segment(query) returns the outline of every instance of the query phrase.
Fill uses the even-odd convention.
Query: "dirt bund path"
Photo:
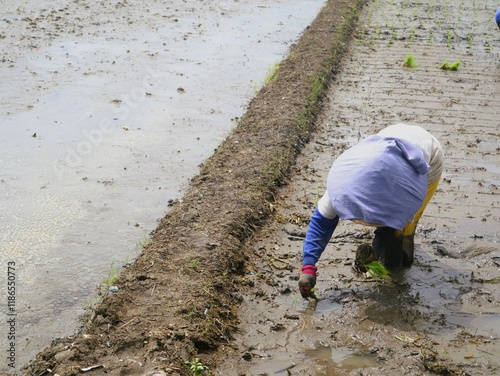
[[[215,367],[232,335],[238,328],[237,310],[241,299],[237,286],[245,285],[244,270],[248,256],[241,251],[243,245],[262,225],[272,212],[273,197],[286,180],[298,154],[312,133],[329,84],[339,70],[341,61],[348,51],[353,29],[366,0],[340,0],[327,3],[262,89],[251,102],[237,127],[200,169],[184,198],[173,205],[154,233],[151,241],[132,265],[123,270],[117,282],[118,292],[106,294],[103,299],[87,317],[80,333],[68,338],[57,339],[20,373],[24,375],[75,375],[88,372],[93,375],[193,375],[185,362],[201,356],[205,365]]]

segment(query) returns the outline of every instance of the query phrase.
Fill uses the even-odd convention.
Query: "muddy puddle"
[[[0,4],[1,80],[5,89],[0,93],[2,146],[0,150],[0,259],[3,268],[10,262],[15,264],[17,329],[17,367],[25,363],[53,339],[73,333],[78,324],[78,317],[94,300],[95,288],[103,282],[110,284],[118,268],[136,256],[161,217],[168,209],[168,202],[179,198],[202,161],[209,156],[236,123],[248,102],[265,81],[267,72],[287,53],[289,47],[316,15],[322,5],[321,1],[230,2],[207,1],[193,4],[180,1],[147,4],[137,1],[98,4],[90,1],[25,2]],[[6,306],[6,283],[1,283],[2,305]],[[2,334],[0,347],[5,349],[5,338]],[[4,321],[1,332],[8,330]],[[0,370],[7,370],[2,360]]]
[[[255,282],[257,293],[250,291],[240,311],[244,324],[235,339],[235,360],[228,359],[216,374],[261,375],[438,375],[499,375],[500,317],[500,221],[498,101],[500,93],[500,38],[493,17],[498,5],[486,0],[473,2],[376,0],[365,9],[351,53],[336,84],[332,86],[329,104],[316,136],[300,157],[294,178],[276,204],[280,224],[271,224],[260,240],[248,246],[258,260],[252,271],[256,277],[262,277],[261,283]],[[334,159],[345,149],[363,138],[397,122],[421,125],[437,136],[445,148],[445,168],[439,188],[420,221],[416,239],[416,261],[410,269],[393,270],[388,281],[375,281],[353,272],[352,265],[357,244],[372,240],[372,229],[341,222],[319,263],[318,294],[322,299],[313,312],[298,294],[297,282],[300,271],[303,235],[315,204],[324,191],[327,173]],[[461,61],[460,69],[452,72],[439,68],[446,61]],[[412,55],[418,64],[415,68],[403,67],[407,55]]]
[[[339,368],[344,369],[347,371],[371,367],[376,367],[378,363],[376,356],[369,354],[369,351],[360,347],[355,347],[351,348],[345,347],[337,348],[333,349],[328,347],[319,347],[318,349],[309,351],[306,352],[306,356],[315,360],[319,364],[323,364],[327,370],[331,370],[326,375],[335,375],[337,371],[334,371],[334,368]]]
[[[379,364],[376,356],[372,355],[361,347],[352,347],[332,348],[325,346],[321,346],[313,350],[307,350],[302,354],[297,354],[286,356],[270,353],[266,355],[271,358],[265,364],[247,369],[249,374],[264,375],[287,375],[295,366],[306,358],[312,359],[319,367],[325,370],[324,376],[334,376],[338,375],[338,370],[343,369],[347,371],[359,370],[364,368],[375,367]],[[284,367],[287,363],[289,365]]]

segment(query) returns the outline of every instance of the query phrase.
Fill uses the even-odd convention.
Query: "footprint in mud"
[[[460,259],[465,259],[483,255],[494,254],[492,253],[499,252],[500,254],[500,247],[496,247],[489,245],[482,245],[474,244],[467,247],[462,251],[457,252],[452,251],[446,247],[441,244],[437,244],[434,248],[437,255]]]

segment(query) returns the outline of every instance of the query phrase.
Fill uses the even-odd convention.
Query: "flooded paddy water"
[[[322,6],[322,1],[227,2],[212,1],[190,2],[177,1],[144,3],[139,1],[100,2],[59,0],[7,2],[0,5],[1,80],[3,87],[0,97],[0,130],[2,134],[0,154],[0,264],[6,271],[8,263],[15,264],[17,367],[25,363],[53,339],[70,334],[79,326],[78,318],[93,301],[96,286],[112,281],[116,268],[133,259],[168,208],[168,201],[179,199],[201,162],[209,156],[236,123],[248,102],[263,83],[269,69],[280,60]],[[6,307],[6,283],[0,283],[2,307]],[[2,319],[0,333],[8,333],[7,323]],[[5,350],[7,338],[1,334],[0,347]],[[0,371],[11,370],[2,358]]]

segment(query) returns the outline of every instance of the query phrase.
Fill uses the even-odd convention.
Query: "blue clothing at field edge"
[[[499,7],[496,12],[495,19],[496,22],[499,28],[500,28],[500,7]]]
[[[320,214],[318,208],[316,208],[311,218],[309,226],[307,231],[303,249],[303,265],[315,265],[329,241],[337,225],[339,220],[338,216],[332,219],[327,218]]]

